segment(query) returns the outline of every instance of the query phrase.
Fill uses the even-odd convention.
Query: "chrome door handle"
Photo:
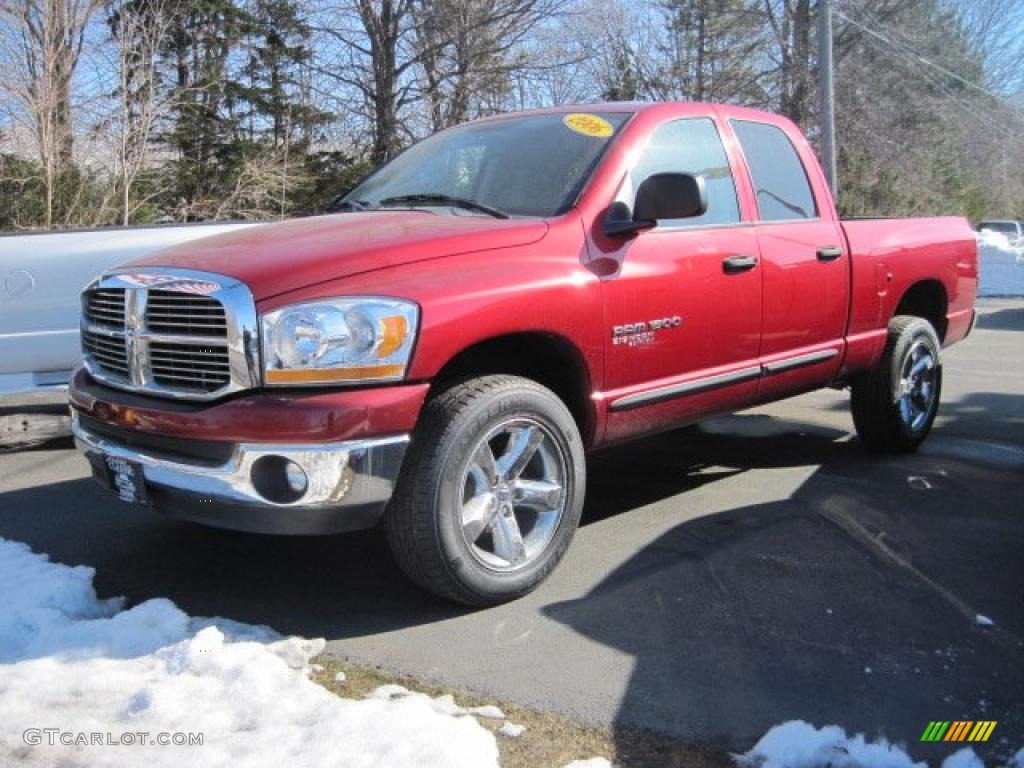
[[[842,256],[842,248],[833,246],[819,248],[817,251],[817,256],[818,260],[825,262],[836,260]]]
[[[726,257],[722,262],[723,266],[723,271],[727,274],[734,274],[744,272],[754,268],[757,264],[757,258],[752,256],[741,256]]]

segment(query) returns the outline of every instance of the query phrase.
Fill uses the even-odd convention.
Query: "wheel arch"
[[[941,343],[945,340],[947,328],[947,319],[948,297],[946,289],[942,282],[936,279],[924,279],[916,282],[909,286],[897,302],[894,315],[906,315],[919,317],[929,322],[933,327]]]
[[[506,333],[480,340],[460,350],[447,360],[431,381],[431,392],[441,391],[453,383],[471,377],[493,374],[517,375],[533,380],[551,390],[563,401],[575,420],[585,445],[593,444],[596,427],[596,414],[591,396],[592,380],[587,364],[581,352],[573,342],[565,337],[553,332],[536,330]]]

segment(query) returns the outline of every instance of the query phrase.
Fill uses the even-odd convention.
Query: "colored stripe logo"
[[[931,721],[920,738],[922,742],[934,742],[938,741],[957,742],[969,741],[974,742],[984,742],[988,740],[997,724],[997,721]]]

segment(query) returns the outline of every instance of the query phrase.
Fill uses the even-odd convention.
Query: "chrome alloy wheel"
[[[937,366],[936,355],[929,345],[919,340],[913,344],[903,361],[898,388],[895,397],[903,423],[911,431],[916,431],[926,424],[933,408],[937,390],[935,383]]]
[[[568,497],[566,486],[568,464],[561,448],[547,427],[530,417],[518,417],[497,425],[475,446],[462,475],[462,498],[461,521],[463,536],[474,558],[489,569],[506,572],[524,568],[536,560],[551,542],[562,518]]]

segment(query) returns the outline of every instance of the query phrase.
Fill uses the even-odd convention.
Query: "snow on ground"
[[[979,236],[979,296],[988,296],[1019,297],[1024,296],[1024,251],[1010,247],[1005,238],[994,233],[985,233],[991,237],[984,239]],[[990,236],[998,237],[1002,242],[1001,244]]]
[[[507,721],[499,728],[499,733],[504,736],[511,738],[517,738],[523,734],[526,730],[526,726],[525,726]]]
[[[481,717],[497,719],[504,719],[505,715],[499,708],[493,705],[465,708],[456,704],[454,698],[451,694],[446,694],[433,698],[418,692],[413,692],[400,685],[394,684],[386,684],[379,687],[370,693],[367,698],[388,701],[394,701],[406,699],[419,699],[438,713],[454,716],[472,715]]]
[[[873,743],[866,741],[863,735],[848,736],[840,726],[832,725],[816,728],[805,721],[790,721],[770,729],[748,753],[734,756],[738,768],[929,768],[925,762],[915,762],[899,747],[882,740]],[[940,768],[985,768],[982,761],[969,747],[958,750],[944,759]],[[1024,767],[1024,748],[1012,759]],[[1007,768],[1015,768],[1012,761]]]
[[[270,630],[221,619],[192,619],[166,599],[152,599],[125,610],[121,599],[97,600],[91,568],[53,564],[21,543],[0,541],[0,763],[96,766],[309,766],[481,768],[499,765],[495,738],[472,717],[447,714],[459,708],[416,694],[357,701],[336,697],[306,677],[310,659],[324,648],[324,641],[280,637]],[[202,745],[158,744],[161,739],[175,741],[173,734],[202,734]]]
[[[324,649],[323,639],[283,638],[272,630],[227,620],[189,617],[167,599],[152,599],[125,610],[123,598],[99,600],[93,586],[93,569],[52,563],[23,544],[0,540],[0,764],[88,766],[255,766],[304,766],[416,768],[498,768],[496,738],[474,718],[505,718],[497,706],[463,708],[449,695],[433,698],[396,685],[381,686],[362,701],[340,698],[308,680],[311,659]],[[801,720],[772,727],[736,764],[742,768],[922,768],[897,746],[849,735],[837,725],[817,728]],[[940,768],[984,768],[974,752],[966,747],[947,758]],[[572,762],[564,768],[612,768],[604,757]],[[500,733],[511,738],[522,734],[521,727],[506,722]],[[1011,760],[1010,766],[1024,768],[1023,748]],[[201,735],[202,744],[187,744],[190,735]]]
[[[862,735],[848,737],[842,728],[833,724],[819,729],[803,721],[791,721],[770,729],[747,754],[737,757],[736,763],[743,768],[822,768],[827,765],[836,768],[925,768],[925,764],[913,762],[902,750],[885,742],[867,743]]]

